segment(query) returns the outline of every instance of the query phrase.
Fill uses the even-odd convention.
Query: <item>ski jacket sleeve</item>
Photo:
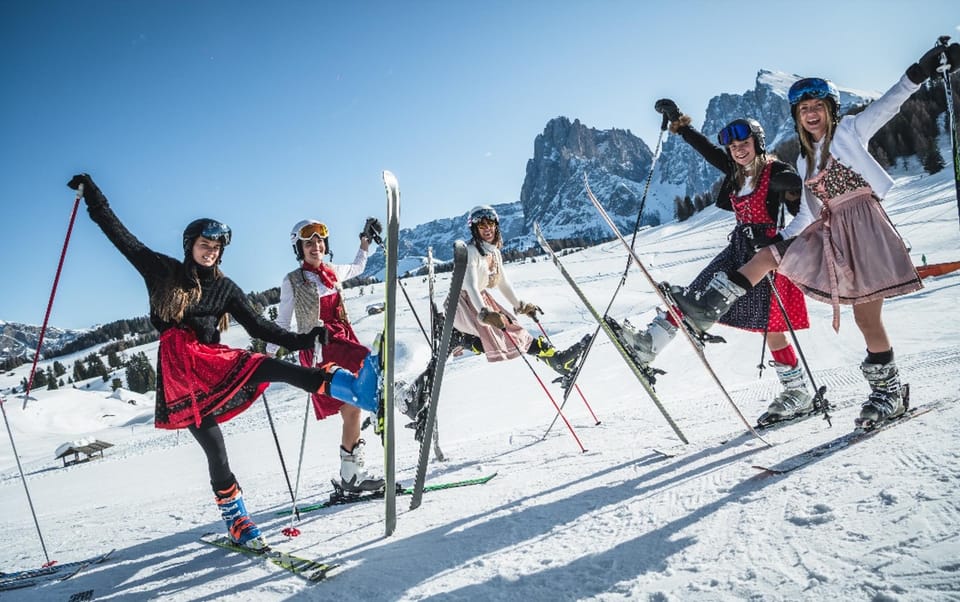
[[[360,274],[364,271],[368,258],[372,253],[359,248],[357,253],[352,263],[348,264],[337,264],[333,265],[338,281],[342,282]]]
[[[481,295],[481,288],[480,284],[487,275],[483,259],[476,247],[472,245],[468,245],[467,250],[468,251],[467,264],[462,288],[467,294],[473,304],[478,310],[485,307]]]
[[[786,198],[786,192],[794,192],[799,196],[802,186],[802,180],[792,166],[780,161],[773,161],[771,166],[770,185],[766,200],[767,211],[773,223],[777,222],[781,203],[785,204],[788,212],[794,217],[798,214],[800,207],[800,197],[792,201]]]
[[[289,274],[283,278],[280,288],[280,299],[277,316],[275,323],[283,330],[291,331],[294,311],[294,296]],[[280,346],[272,342],[267,344],[266,351],[272,355],[276,353]]]
[[[730,200],[730,194],[735,191],[736,186],[733,180],[734,166],[732,159],[724,148],[714,144],[705,136],[690,125],[679,127],[678,134],[711,165],[724,174],[724,179],[716,200],[716,206],[724,210],[734,211]]]
[[[291,332],[264,318],[254,310],[249,301],[236,284],[231,281],[229,283],[230,288],[228,296],[227,310],[245,329],[250,336],[280,345],[290,350],[306,349],[313,345],[313,338],[306,334],[299,334]]]
[[[90,217],[100,228],[111,242],[144,278],[149,281],[162,276],[170,270],[170,263],[180,263],[171,257],[152,251],[131,233],[122,223],[112,210],[106,198],[98,188],[92,193],[87,193],[84,197]]]

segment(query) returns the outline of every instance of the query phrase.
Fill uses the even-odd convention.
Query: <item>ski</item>
[[[321,502],[299,507],[298,512],[306,513],[336,506],[383,499],[384,491],[371,492],[359,494],[339,493],[336,488],[328,500]],[[439,483],[431,483],[424,486],[424,492],[438,491],[469,486],[486,484],[498,474],[495,472],[491,474],[477,478]],[[397,484],[396,489],[396,495],[413,495],[414,487],[407,487]],[[276,513],[278,515],[291,515],[291,510],[283,510]]]
[[[116,549],[112,549],[106,553],[83,560],[53,565],[34,569],[30,569],[9,573],[0,573],[0,591],[29,587],[53,580],[62,581],[69,579],[91,565],[102,563],[111,556]]]
[[[429,305],[431,313],[431,339],[432,355],[436,355],[438,350],[439,340],[442,334],[442,322],[438,317],[438,313],[435,300],[435,270],[432,246],[428,248],[427,258],[428,268],[428,285]],[[433,440],[434,457],[440,462],[444,461],[445,457],[439,445],[439,425],[435,419],[432,441]]]
[[[941,65],[936,69],[941,76],[946,98],[946,105],[947,123],[951,141],[952,159],[954,171],[954,180],[959,214],[960,212],[960,143],[958,137],[956,120],[954,109],[952,86],[950,79],[953,66],[949,64],[946,51],[950,36],[941,36],[938,40],[938,44],[943,47],[944,51],[941,55]]]
[[[444,310],[444,318],[439,342],[434,352],[432,362],[432,374],[429,380],[430,398],[426,407],[420,409],[418,416],[418,423],[424,420],[420,441],[420,450],[415,483],[410,506],[411,511],[420,506],[425,485],[427,465],[429,460],[430,445],[437,418],[437,404],[445,366],[448,355],[455,317],[466,269],[467,253],[466,242],[459,240],[454,243],[454,268]],[[389,483],[387,487],[394,487]]]
[[[329,574],[340,566],[339,564],[325,562],[303,558],[271,547],[264,551],[258,551],[233,543],[226,535],[215,533],[209,533],[200,537],[200,541],[209,545],[255,558],[262,558],[309,582],[317,582],[326,579]]]
[[[535,222],[534,229],[538,242],[583,304],[608,336],[621,356],[678,438],[686,444],[688,441],[663,404],[654,388],[657,373],[663,373],[638,361],[629,346],[624,344],[620,336],[616,322],[601,314],[589,300],[578,284],[564,267],[556,253],[552,249],[543,234],[539,224]],[[596,338],[592,337],[580,360],[581,367]],[[579,365],[576,373],[579,375]]]
[[[394,380],[395,328],[399,224],[400,198],[399,184],[393,173],[385,170],[382,174],[387,200],[387,228],[385,252],[385,294],[384,335],[380,352],[384,370],[382,374],[383,424],[384,467],[385,487],[385,536],[390,536],[396,528],[395,467],[395,421],[394,410],[395,384]]]
[[[804,451],[771,465],[753,465],[753,468],[763,471],[769,474],[784,474],[813,463],[860,442],[865,441],[882,432],[935,410],[940,406],[942,402],[938,402],[908,409],[905,413],[898,417],[887,421],[871,429],[857,428],[834,439]]]
[[[634,262],[645,276],[665,307],[679,324],[686,324],[678,314],[672,302],[649,272],[635,251],[625,239],[619,229],[590,188],[586,172],[584,178],[585,189],[588,197],[610,229],[627,250]],[[680,328],[685,337],[694,349],[703,366],[710,375],[726,400],[752,435],[764,443],[770,445],[754,428],[738,407],[722,383],[703,352],[702,340],[698,340],[687,328]],[[712,337],[705,339],[710,341]]]

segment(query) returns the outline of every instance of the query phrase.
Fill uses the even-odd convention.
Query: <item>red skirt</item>
[[[192,330],[172,327],[160,335],[158,371],[158,384],[156,399],[155,426],[162,429],[178,429],[200,424],[202,418],[212,414],[217,423],[225,422],[247,409],[270,383],[247,383],[266,356],[217,344],[200,344]]]

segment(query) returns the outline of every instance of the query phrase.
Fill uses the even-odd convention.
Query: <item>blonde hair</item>
[[[805,179],[812,177],[815,173],[823,169],[826,165],[830,152],[830,146],[834,132],[838,122],[834,117],[835,111],[832,100],[826,98],[824,101],[827,106],[827,126],[823,141],[823,146],[821,152],[821,157],[819,165],[815,165],[815,151],[814,142],[811,136],[802,126],[797,119],[796,112],[796,106],[793,107],[793,116],[800,143],[806,163],[806,172]]]
[[[765,166],[775,159],[771,156],[763,153],[757,154],[751,162],[745,166],[738,163],[734,162],[734,172],[733,176],[737,185],[737,189],[742,189],[748,176],[758,178]]]

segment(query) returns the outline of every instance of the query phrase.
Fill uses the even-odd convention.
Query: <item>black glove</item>
[[[376,217],[368,217],[364,225],[363,230],[360,234],[360,236],[376,242],[379,244],[381,240],[380,235],[382,231],[382,224]]]
[[[674,101],[670,99],[661,99],[656,102],[654,107],[657,112],[662,114],[668,121],[673,122],[679,120],[681,116],[681,112]]]
[[[325,326],[315,326],[306,336],[308,337],[311,347],[317,344],[324,345],[329,342],[329,333]]]
[[[78,190],[81,184],[83,185],[83,196],[87,197],[95,191],[99,191],[99,189],[88,174],[84,173],[75,175],[66,185],[71,189]]]
[[[785,170],[771,175],[769,182],[769,190],[776,193],[791,192],[799,193],[802,186],[802,179],[797,173],[791,170]]]
[[[950,73],[960,69],[960,44],[954,43],[949,45],[939,44],[929,50],[915,63],[907,69],[906,74],[911,81],[916,84],[921,84],[929,78],[935,76],[938,68],[941,64],[941,57],[946,55],[947,62],[950,66]]]
[[[760,226],[756,226],[749,224],[741,224],[738,227],[747,243],[752,247],[755,252],[783,240],[782,235],[778,233],[773,236],[769,236],[765,233],[766,227]]]

